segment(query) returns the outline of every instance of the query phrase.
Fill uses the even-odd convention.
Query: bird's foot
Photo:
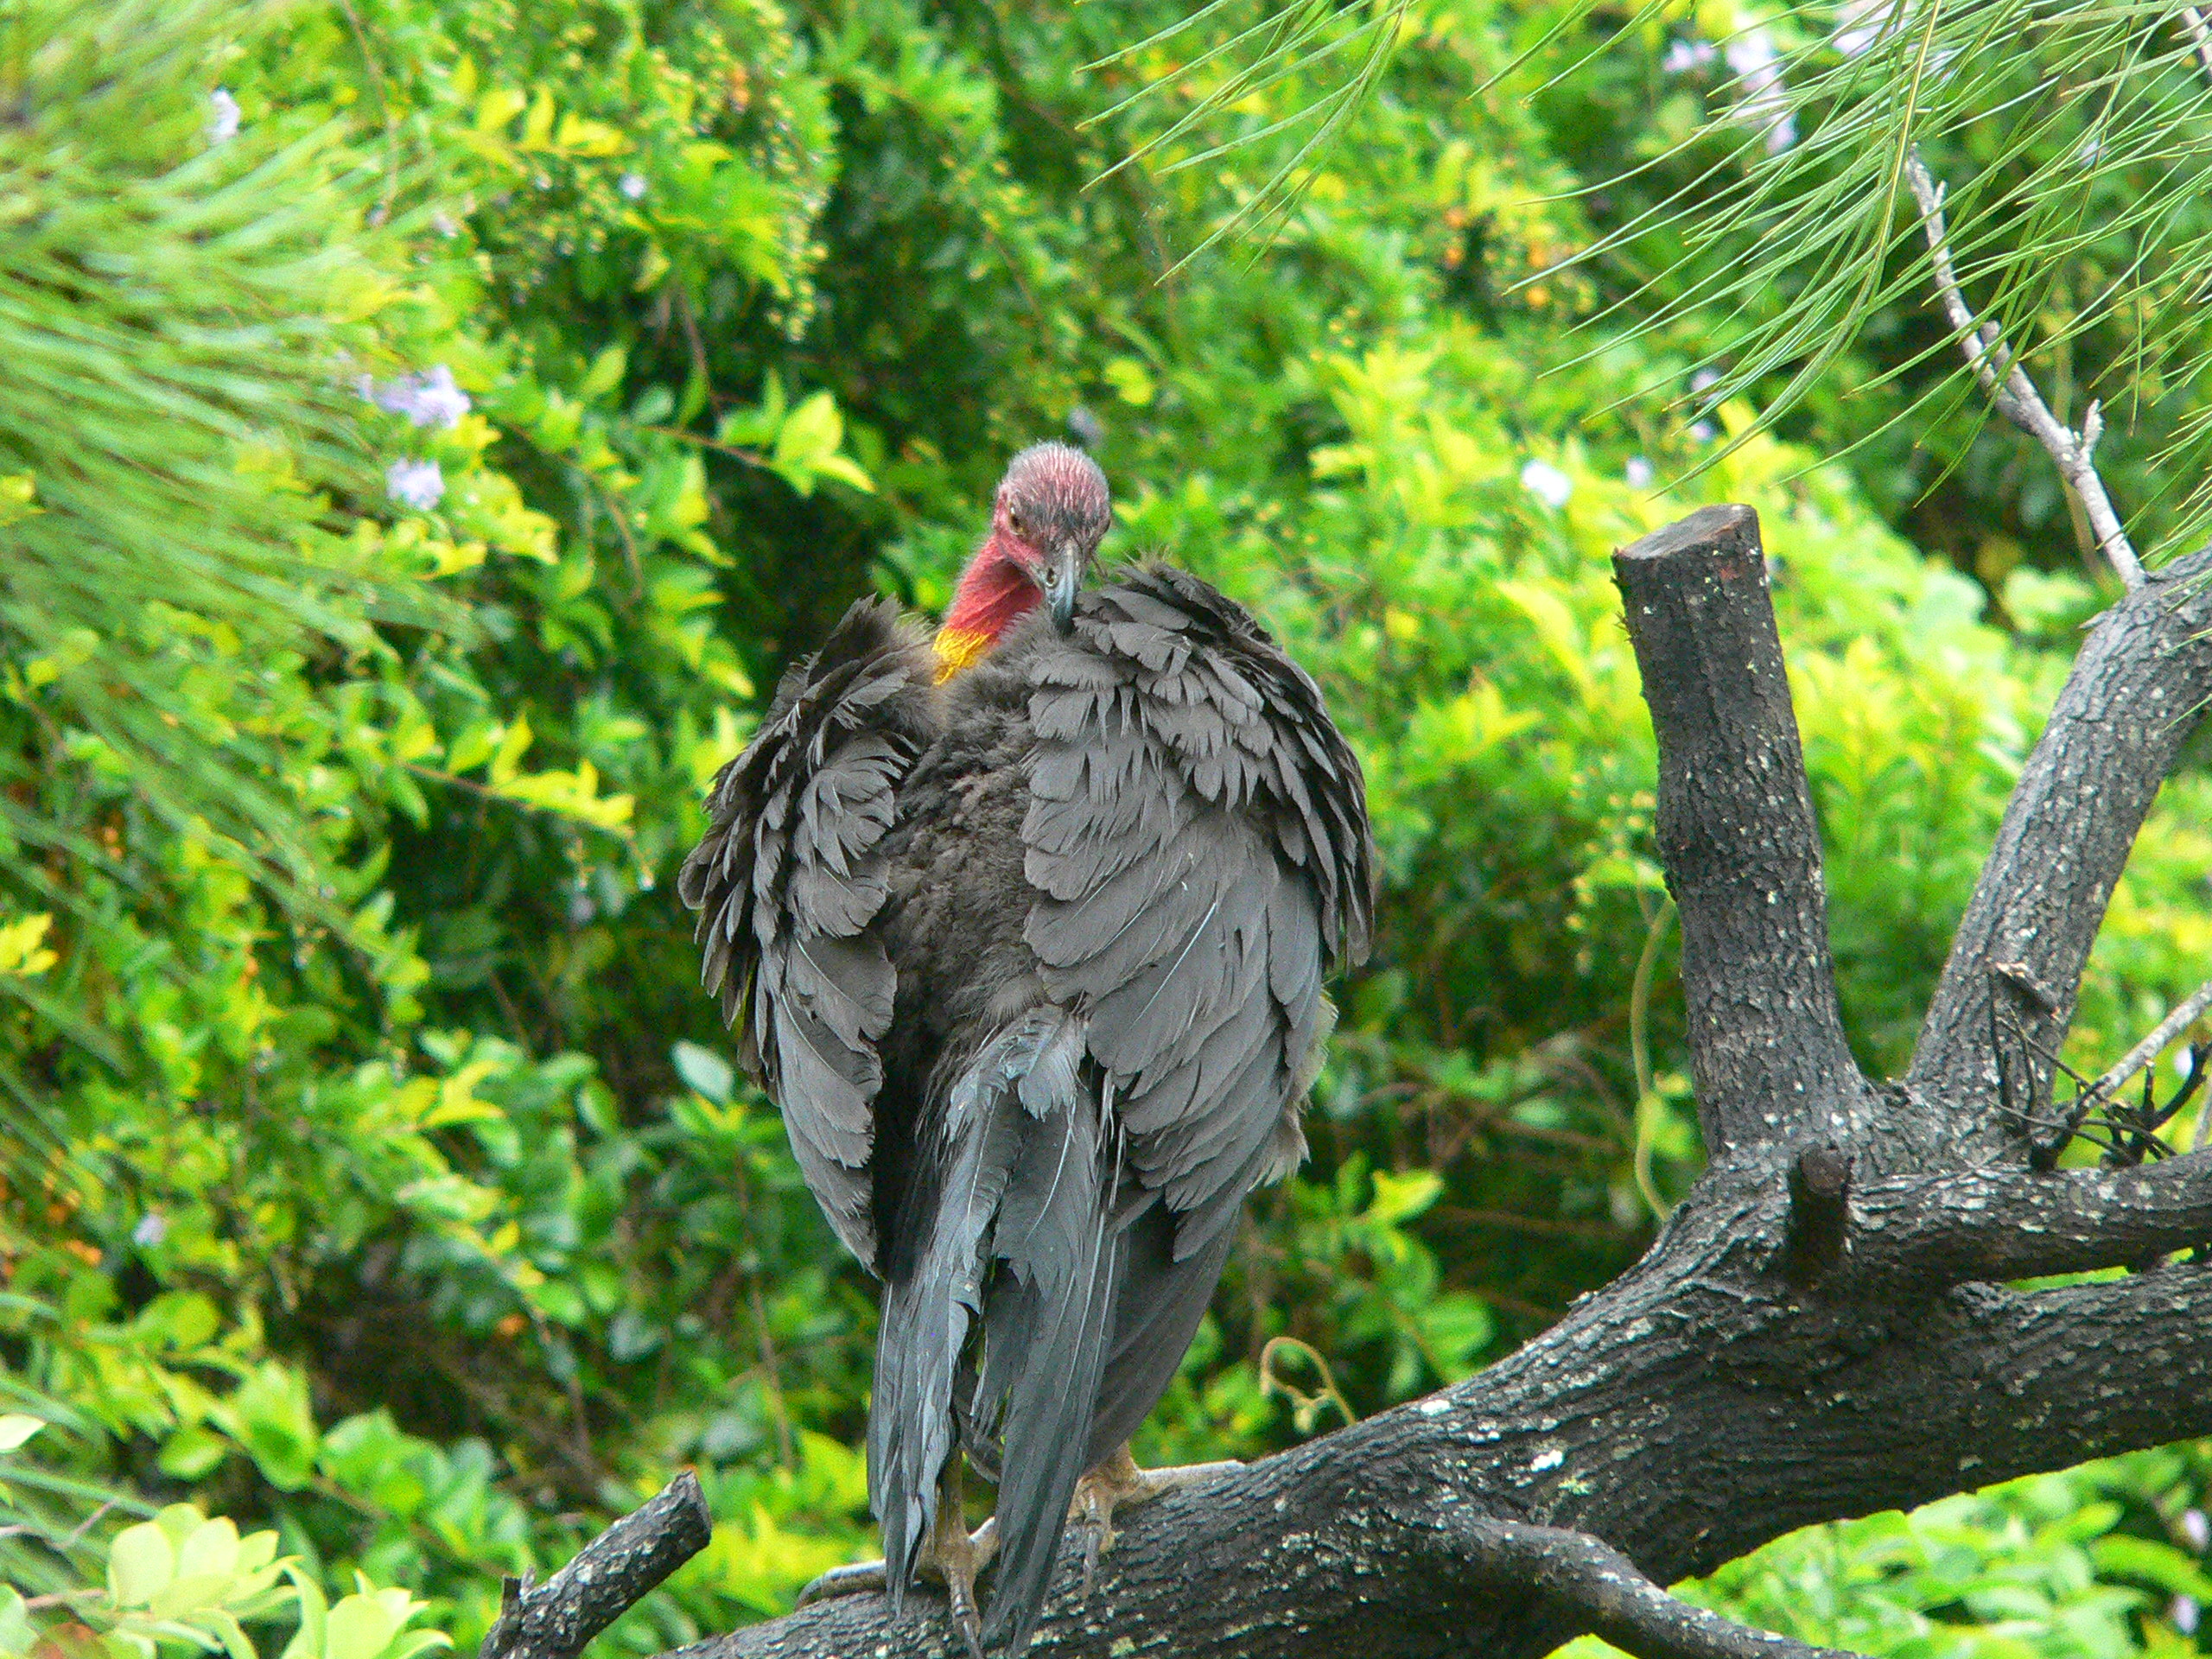
[[[1080,1536],[1084,1554],[1083,1594],[1089,1594],[1100,1558],[1111,1546],[1116,1535],[1111,1522],[1116,1510],[1142,1503],[1185,1488],[1205,1484],[1244,1467],[1239,1461],[1227,1460],[1146,1470],[1135,1465],[1126,1445],[1081,1477],[1071,1505],[1070,1522]]]
[[[981,1659],[981,1624],[974,1582],[995,1554],[997,1543],[995,1519],[988,1519],[971,1535],[956,1524],[944,1534],[960,1541],[950,1546],[940,1543],[940,1534],[933,1533],[918,1561],[920,1573],[945,1583],[951,1612],[970,1652]],[[888,1585],[886,1562],[880,1560],[833,1567],[814,1579],[798,1593],[794,1608],[850,1594],[886,1592]]]
[[[997,1542],[995,1518],[988,1519],[970,1535],[957,1508],[941,1511],[939,1522],[920,1560],[922,1570],[945,1583],[950,1612],[972,1659],[983,1659],[981,1618],[975,1586],[976,1578],[995,1554]]]

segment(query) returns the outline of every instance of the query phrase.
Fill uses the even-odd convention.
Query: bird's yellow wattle
[[[993,635],[981,630],[948,626],[940,628],[934,638],[934,649],[938,663],[935,683],[941,684],[972,665],[993,644]]]

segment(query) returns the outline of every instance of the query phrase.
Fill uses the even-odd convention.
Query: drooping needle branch
[[[1966,301],[1955,274],[1943,213],[1947,187],[1933,180],[1916,152],[1907,157],[1905,172],[1920,211],[1941,301],[1971,367],[1998,410],[2044,448],[2083,507],[2101,552],[2129,590],[2140,587],[2145,579],[2144,568],[2124,531],[2094,464],[2094,451],[2102,430],[2101,408],[2094,399],[2088,404],[2078,434],[2054,416],[1993,323],[1978,321]]]

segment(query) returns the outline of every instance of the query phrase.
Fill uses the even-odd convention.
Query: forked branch
[[[2044,1112],[2045,1101],[2016,1102],[2008,1113],[1993,1039],[2015,1021],[2046,1056],[2057,1053],[2070,1021],[2082,972],[2139,830],[2212,694],[2212,554],[2204,551],[2169,563],[2096,622],[2024,766],[1956,936],[1908,1074],[1910,1090],[1951,1128],[1961,1162],[2018,1157],[2029,1141],[2022,1109]]]
[[[1978,321],[1965,299],[1955,272],[1943,212],[1947,187],[1932,180],[1916,152],[1907,158],[1906,175],[1919,207],[1941,300],[1971,367],[1999,410],[2043,447],[2082,506],[2102,554],[2130,590],[2142,586],[2146,574],[2120,521],[2094,464],[2094,451],[2103,429],[2101,407],[2094,399],[2088,406],[2078,434],[2054,416],[1993,323]]]

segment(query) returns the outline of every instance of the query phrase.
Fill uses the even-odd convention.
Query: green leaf
[[[175,1572],[176,1550],[167,1532],[156,1522],[143,1522],[118,1533],[109,1547],[107,1577],[110,1599],[120,1607],[144,1606],[171,1580]]]
[[[681,1081],[717,1105],[727,1105],[733,1096],[736,1076],[730,1064],[718,1054],[686,1040],[675,1044],[671,1052],[671,1062]]]
[[[1416,1217],[1434,1204],[1444,1188],[1441,1177],[1431,1170],[1414,1170],[1398,1174],[1379,1170],[1373,1177],[1374,1197],[1366,1211],[1370,1219],[1383,1224],[1394,1224]]]
[[[626,368],[626,351],[618,344],[608,346],[595,356],[578,389],[579,396],[586,401],[590,401],[614,390],[621,382]]]
[[[0,1584],[0,1659],[16,1659],[30,1651],[36,1635],[22,1595],[12,1586]]]
[[[1139,407],[1149,404],[1156,395],[1156,385],[1149,370],[1142,361],[1135,358],[1123,357],[1110,361],[1103,370],[1104,378],[1124,403]]]
[[[831,393],[818,390],[792,409],[776,435],[775,457],[779,463],[795,461],[812,466],[839,450],[843,438],[843,418]]]
[[[228,1659],[258,1659],[255,1647],[237,1618],[226,1608],[213,1608],[202,1615],[202,1622],[219,1637]]]
[[[2087,1548],[2101,1574],[2148,1582],[2168,1595],[2186,1595],[2212,1605],[2212,1578],[2208,1576],[2195,1557],[2166,1542],[2143,1539],[2121,1533],[2110,1533],[2089,1541]]]
[[[8,1413],[0,1414],[0,1452],[10,1452],[19,1448],[46,1426],[44,1420],[27,1414]]]
[[[308,1572],[296,1562],[288,1561],[283,1569],[292,1582],[297,1599],[299,1624],[280,1659],[321,1659],[327,1643],[328,1605],[321,1587]]]
[[[329,1611],[324,1659],[378,1659],[399,1629],[399,1623],[380,1598],[372,1593],[356,1593],[342,1599]]]
[[[287,1492],[304,1488],[312,1477],[318,1436],[313,1419],[305,1374],[273,1359],[256,1368],[221,1406],[231,1433],[272,1484]]]
[[[500,721],[486,720],[473,723],[453,740],[446,761],[448,769],[455,773],[464,773],[481,764],[497,752],[505,734],[505,727]]]
[[[177,1553],[176,1573],[180,1578],[198,1574],[213,1574],[228,1580],[238,1569],[241,1541],[234,1522],[226,1517],[214,1517],[194,1529],[183,1541]]]

